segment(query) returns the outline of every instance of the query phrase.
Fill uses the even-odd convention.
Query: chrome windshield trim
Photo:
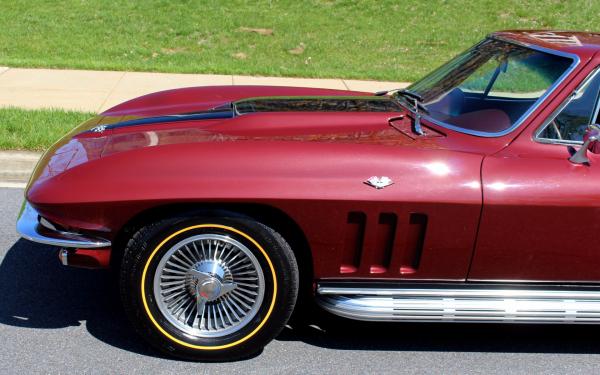
[[[67,248],[102,248],[111,246],[111,241],[97,237],[83,235],[78,233],[66,232],[58,230],[52,230],[47,226],[42,226],[39,221],[39,213],[27,202],[25,202],[17,222],[17,231],[20,236],[28,240],[39,243],[49,245]]]
[[[522,43],[497,36],[489,36],[488,39],[494,39],[546,53],[568,58],[574,60],[571,65],[546,91],[511,127],[501,132],[491,133],[466,129],[449,124],[435,119],[423,113],[422,118],[434,124],[447,129],[470,135],[488,138],[500,137],[510,133],[522,125],[524,121],[543,104],[546,100],[565,80],[580,64],[580,59],[578,55],[561,51],[551,49],[531,44]]]

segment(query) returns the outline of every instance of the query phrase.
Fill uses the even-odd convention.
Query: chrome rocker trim
[[[77,233],[67,232],[61,231],[55,228],[51,230],[50,225],[43,226],[40,222],[40,217],[38,212],[26,201],[17,222],[17,231],[20,236],[31,241],[44,244],[67,248],[102,248],[111,246],[111,242],[105,239],[84,235]]]
[[[317,289],[317,302],[324,309],[336,315],[356,320],[375,321],[446,322],[531,323],[600,323],[600,290],[555,290],[472,288],[376,288],[330,287],[319,285]]]

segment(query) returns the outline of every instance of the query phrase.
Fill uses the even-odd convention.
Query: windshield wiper
[[[389,95],[393,97],[401,97],[409,103],[413,105],[413,107],[408,109],[414,114],[414,124],[413,129],[416,134],[420,135],[424,135],[424,133],[421,124],[421,115],[418,109],[420,109],[426,113],[429,113],[428,109],[423,103],[423,97],[419,94],[413,91],[405,89],[395,89],[397,90],[392,90],[376,92],[374,95],[377,96]]]

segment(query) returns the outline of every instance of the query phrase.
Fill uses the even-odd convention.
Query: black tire
[[[207,361],[230,361],[248,357],[257,353],[283,329],[293,311],[297,297],[299,277],[297,264],[293,252],[283,237],[272,229],[258,222],[249,219],[236,217],[213,217],[195,214],[164,219],[145,226],[138,230],[128,242],[124,250],[120,271],[120,292],[125,311],[137,332],[154,347],[169,355],[188,360]],[[210,232],[225,235],[243,243],[257,258],[264,274],[264,297],[251,321],[237,331],[222,337],[197,337],[184,332],[169,322],[161,312],[154,297],[152,279],[160,259],[173,244],[195,235],[202,235]]]

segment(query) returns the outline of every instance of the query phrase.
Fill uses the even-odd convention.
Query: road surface
[[[243,361],[228,363],[193,363],[166,358],[147,346],[130,328],[111,289],[108,272],[65,268],[59,264],[54,249],[19,239],[14,228],[23,193],[22,189],[0,189],[0,374],[62,373],[75,374],[92,373],[149,374],[209,374],[218,373],[241,374],[436,374],[499,373],[522,374],[549,373],[600,373],[600,326],[423,324],[362,323],[339,319],[322,329],[308,326],[287,328],[257,356]]]

